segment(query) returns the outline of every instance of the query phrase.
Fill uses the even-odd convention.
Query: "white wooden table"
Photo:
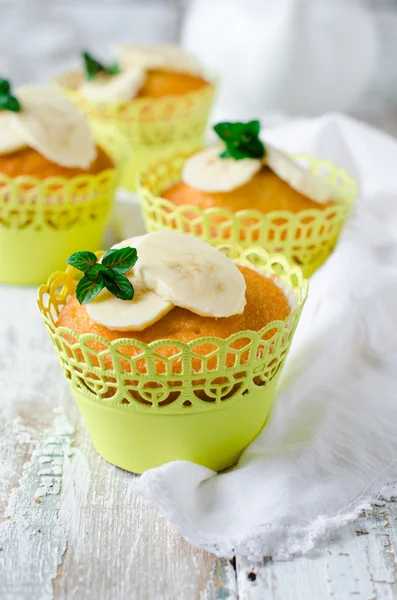
[[[95,452],[66,385],[61,388],[62,375],[36,311],[34,290],[22,290],[17,300],[14,290],[0,285],[0,600],[330,600],[397,600],[397,502],[379,502],[371,514],[365,514],[312,556],[277,563],[266,557],[254,565],[239,555],[232,561],[216,557],[192,547],[144,500],[131,494],[129,487],[131,475],[105,463]],[[30,7],[22,19],[26,26],[19,45],[10,46],[15,31],[21,31],[21,21],[10,2],[8,12],[3,10],[3,41],[12,52],[12,64],[21,66],[16,80],[31,77],[34,67],[43,78],[42,54],[48,54],[49,32],[61,31],[60,56],[53,56],[57,63],[46,65],[48,72],[60,68],[59,61],[68,59],[86,40],[88,28],[82,34],[83,25],[56,12],[49,0],[41,0],[42,10]],[[152,3],[141,3],[140,10],[147,11],[151,27],[141,28],[143,14],[137,20],[134,7],[121,2],[122,19],[113,9],[104,15],[117,21],[118,27],[125,23],[125,35],[131,36],[131,27],[135,27],[138,38],[175,37],[179,21],[179,2],[175,0],[174,12],[161,6],[161,12],[155,15]],[[376,101],[364,102],[354,115],[397,135],[397,110]],[[34,386],[30,386],[19,362],[33,359],[37,352],[48,354],[48,363],[38,363]],[[93,30],[89,46],[95,49],[104,34],[100,27]],[[28,323],[35,323],[33,339],[25,344],[24,327]],[[37,37],[37,27],[41,27],[42,43],[36,47],[31,43],[30,32]],[[93,20],[87,9],[79,17]],[[26,47],[32,61],[25,62]],[[10,55],[2,52],[3,60],[9,61]]]
[[[239,555],[232,561],[216,557],[191,546],[145,501],[129,492],[131,475],[108,464],[96,454],[70,394],[35,307],[35,290],[21,289],[17,295],[12,287],[0,286],[0,600],[129,600],[133,599],[146,600],[354,600],[391,600],[397,597],[397,502],[379,502],[372,514],[364,514],[338,537],[311,556],[277,563],[267,556],[254,565]],[[33,366],[28,375],[22,371],[21,365],[30,359]]]

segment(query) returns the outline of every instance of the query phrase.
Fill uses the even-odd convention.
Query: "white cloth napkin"
[[[356,210],[330,259],[311,279],[309,296],[284,373],[275,407],[267,426],[243,454],[238,465],[232,470],[219,474],[201,466],[184,461],[173,462],[147,472],[132,482],[133,488],[150,500],[190,543],[228,558],[236,553],[257,557],[268,555],[280,558],[309,551],[326,536],[357,516],[381,491],[385,494],[397,477],[397,141],[365,125],[339,115],[328,115],[315,120],[295,122],[266,132],[264,138],[290,151],[306,151],[346,169],[359,179],[361,192]]]

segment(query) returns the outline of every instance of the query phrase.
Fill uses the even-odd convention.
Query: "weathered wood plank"
[[[129,490],[131,475],[108,464],[96,454],[75,408],[69,406],[69,412],[77,423],[77,431],[71,451],[73,428],[64,416],[59,416],[57,425],[28,436],[29,447],[33,447],[30,455],[26,454],[21,479],[17,482],[17,473],[13,472],[14,486],[0,526],[0,596],[2,600],[29,599],[34,596],[35,600],[95,598],[99,600],[113,597],[122,600],[133,597],[145,599],[236,599],[235,573],[229,563],[192,547],[143,499],[132,494]]]
[[[60,520],[66,532],[68,545],[55,585],[55,599],[60,600],[76,600],[89,594],[99,600],[111,597],[121,600],[133,598],[152,599],[198,599],[207,586],[215,589],[223,586],[224,563],[213,556],[192,547],[174,530],[167,524],[164,518],[143,499],[132,494],[129,489],[132,476],[126,472],[111,466],[95,453],[84,426],[79,422],[74,453],[65,466],[64,485],[60,508]]]
[[[270,557],[259,563],[251,563],[243,557],[238,557],[236,561],[239,597],[240,600],[351,600],[356,597],[365,600],[395,600],[397,596],[397,562],[396,558],[397,540],[397,503],[392,502],[374,507],[373,514],[364,515],[345,529],[338,537],[330,541],[325,548],[309,557],[300,557],[290,561],[272,563]]]
[[[0,526],[0,597],[4,600],[24,599],[34,597],[39,600],[47,600],[53,597],[52,581],[56,574],[66,547],[66,536],[57,514],[62,478],[62,464],[64,454],[69,452],[72,440],[73,429],[67,421],[58,415],[50,428],[43,430],[36,440],[30,431],[27,439],[30,447],[34,447],[24,464],[20,479],[11,490],[8,503],[4,510],[4,516]],[[17,442],[17,457],[20,442]],[[14,470],[13,479],[18,475]]]
[[[238,600],[239,597],[238,593],[236,575],[234,564],[226,560],[217,558],[214,560],[211,578],[200,595],[200,600]]]
[[[228,563],[190,546],[142,499],[132,495],[128,487],[133,475],[109,465],[95,453],[62,374],[35,306],[35,290],[0,286],[0,315],[14,315],[14,319],[0,319],[0,599],[5,600],[27,600],[80,599],[84,598],[128,600],[134,598],[154,600],[235,598],[236,582],[235,573]]]

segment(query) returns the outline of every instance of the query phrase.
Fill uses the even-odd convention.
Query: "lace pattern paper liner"
[[[248,266],[268,276],[274,276],[289,287],[295,298],[296,306],[285,320],[272,322],[260,331],[246,331],[237,333],[224,340],[213,337],[205,337],[186,343],[173,340],[159,340],[148,344],[128,338],[111,341],[95,334],[77,334],[70,329],[56,326],[58,316],[67,299],[74,291],[77,284],[77,271],[69,267],[65,272],[54,273],[46,284],[39,288],[38,305],[64,372],[72,387],[95,402],[122,410],[143,411],[152,413],[185,414],[187,410],[197,412],[222,409],[244,397],[247,393],[267,384],[282,367],[289,349],[307,293],[307,282],[297,267],[290,267],[283,256],[271,256],[261,248],[238,249],[225,246],[221,249],[232,257],[237,264]]]
[[[41,180],[30,176],[23,176],[12,178],[0,173],[0,229],[4,228],[19,231],[30,229],[38,230],[67,230],[78,224],[79,225],[93,221],[104,221],[110,210],[116,185],[116,169],[107,169],[95,175],[82,175],[71,178],[53,177]]]

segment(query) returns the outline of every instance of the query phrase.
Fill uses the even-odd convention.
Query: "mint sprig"
[[[240,160],[246,158],[251,158],[260,159],[265,156],[266,150],[264,145],[259,138],[260,128],[260,123],[257,119],[246,123],[236,122],[223,122],[216,124],[213,128],[215,132],[225,144],[226,148],[220,155],[221,158],[232,158],[236,160]]]
[[[21,106],[18,100],[12,93],[11,85],[9,81],[5,79],[0,77],[0,110],[8,110],[12,112],[17,112],[21,111]]]
[[[84,50],[82,53],[86,78],[89,81],[93,80],[100,73],[105,73],[109,75],[114,75],[120,72],[119,64],[115,63],[111,65],[105,65],[94,58],[91,54]]]
[[[102,262],[99,263],[96,256],[93,252],[87,251],[76,252],[68,258],[67,263],[73,267],[84,273],[76,288],[76,298],[80,304],[86,304],[90,302],[105,288],[116,297],[125,300],[132,300],[134,296],[134,289],[128,278],[124,276],[136,263],[138,258],[136,248],[126,247],[119,249],[112,249],[107,251],[102,258]]]

